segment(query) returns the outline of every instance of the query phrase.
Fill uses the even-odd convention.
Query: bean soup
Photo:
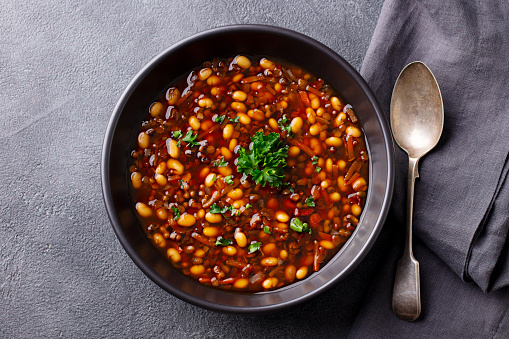
[[[303,68],[274,59],[240,55],[235,57],[210,61],[170,85],[166,92],[151,105],[141,125],[130,168],[133,204],[147,235],[177,269],[204,284],[224,289],[256,292],[276,289],[303,279],[320,269],[336,254],[355,230],[364,206],[368,184],[368,156],[363,131],[353,108],[321,78],[307,72]]]

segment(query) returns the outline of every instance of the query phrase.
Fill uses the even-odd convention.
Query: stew
[[[173,83],[161,97],[149,107],[147,116],[142,122],[129,169],[133,191],[133,203],[147,234],[175,267],[202,283],[220,288],[255,292],[274,289],[305,278],[317,271],[338,252],[356,228],[364,205],[368,183],[368,157],[362,129],[354,110],[323,80],[294,65],[261,57],[236,56],[228,59],[214,59]]]

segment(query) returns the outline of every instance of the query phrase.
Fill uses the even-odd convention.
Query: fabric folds
[[[509,145],[509,3],[504,1],[448,1],[432,0],[424,1],[388,0],[385,4],[361,70],[362,74],[375,92],[389,121],[389,108],[393,86],[401,70],[410,62],[420,60],[432,70],[440,86],[444,102],[445,118],[443,134],[437,147],[421,159],[419,166],[420,178],[416,180],[414,214],[414,234],[464,280],[474,280],[485,292],[509,285],[509,251],[507,238],[509,227],[509,184],[507,180]],[[403,230],[405,216],[407,155],[396,146],[396,181],[391,213]]]

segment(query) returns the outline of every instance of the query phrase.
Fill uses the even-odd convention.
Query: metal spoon
[[[390,111],[390,120],[393,134],[397,144],[409,155],[409,162],[407,196],[407,223],[405,249],[402,258],[398,261],[394,285],[392,305],[394,313],[401,319],[408,321],[416,320],[421,312],[419,263],[414,257],[412,251],[412,227],[413,205],[415,178],[419,177],[418,170],[418,162],[420,158],[434,148],[440,138],[443,129],[444,113],[442,98],[439,87],[433,74],[424,63],[418,61],[409,64],[402,70],[396,82],[392,95]]]

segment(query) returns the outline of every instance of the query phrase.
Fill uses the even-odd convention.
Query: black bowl
[[[363,258],[376,240],[388,212],[393,188],[393,142],[386,122],[376,99],[371,90],[354,68],[329,48],[304,35],[283,28],[255,25],[237,25],[217,28],[197,34],[178,43],[164,51],[147,64],[130,83],[119,100],[110,119],[103,144],[101,170],[102,186],[105,205],[115,232],[125,250],[142,271],[159,286],[183,300],[207,309],[231,313],[262,313],[286,308],[309,299],[328,289],[349,273]],[[319,271],[304,280],[274,291],[255,293],[242,293],[221,290],[205,286],[185,276],[174,268],[161,255],[146,236],[137,220],[129,192],[130,179],[128,165],[131,150],[134,146],[141,121],[147,113],[147,108],[169,83],[190,70],[215,57],[231,57],[239,54],[258,55],[279,58],[302,67],[321,77],[343,95],[347,102],[353,105],[365,132],[370,159],[369,178],[370,183],[365,206],[356,230],[338,254]]]

